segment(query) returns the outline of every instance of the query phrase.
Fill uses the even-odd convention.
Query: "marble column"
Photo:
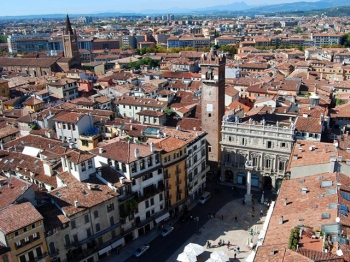
[[[247,191],[245,196],[245,200],[246,204],[250,205],[252,201],[251,188],[251,169],[249,170],[248,168],[247,172],[247,176],[246,183]],[[247,170],[247,167],[246,168]]]

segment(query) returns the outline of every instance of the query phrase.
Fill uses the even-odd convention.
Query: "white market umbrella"
[[[211,252],[210,258],[216,262],[225,262],[229,261],[229,257],[222,251],[216,251],[212,253]]]
[[[216,262],[216,261],[210,258],[205,261],[206,262]]]
[[[184,251],[184,252],[189,253],[191,253],[195,255],[196,256],[197,256],[203,253],[204,252],[204,248],[201,246],[197,244],[193,243],[189,243],[189,244],[185,246]]]
[[[177,258],[177,261],[184,262],[196,262],[197,260],[197,259],[196,255],[195,255],[191,253],[190,253],[182,252],[184,253],[180,253]]]

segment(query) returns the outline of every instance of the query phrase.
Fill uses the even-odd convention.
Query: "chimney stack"
[[[279,221],[280,226],[282,223],[283,225],[284,219],[283,221],[283,216],[280,216]]]
[[[76,200],[75,199],[74,204],[75,208],[78,208],[78,201]]]
[[[91,189],[91,184],[89,183],[87,183],[87,186],[90,191]]]
[[[104,148],[99,148],[99,154],[102,154],[104,150],[102,149]]]
[[[139,153],[139,149],[137,148],[135,148],[134,154],[135,152],[135,157],[137,160],[140,156]]]
[[[155,151],[155,147],[153,142],[151,142],[150,145],[150,149],[153,154]]]

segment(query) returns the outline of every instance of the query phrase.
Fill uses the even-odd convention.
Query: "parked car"
[[[141,246],[135,251],[134,255],[135,257],[139,257],[147,251],[150,247],[150,245],[149,244],[145,244]]]
[[[187,210],[188,211],[185,211],[182,215],[179,220],[182,222],[186,222],[187,221],[191,218],[192,214],[192,212],[191,212]]]
[[[174,227],[164,227],[164,228],[161,233],[162,236],[164,237],[170,234],[174,229]]]

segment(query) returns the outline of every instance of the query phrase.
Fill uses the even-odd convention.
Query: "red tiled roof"
[[[8,234],[12,232],[16,231],[24,227],[32,224],[43,219],[40,213],[34,208],[30,202],[26,202],[20,204],[12,205],[0,210],[0,229],[4,234]]]

